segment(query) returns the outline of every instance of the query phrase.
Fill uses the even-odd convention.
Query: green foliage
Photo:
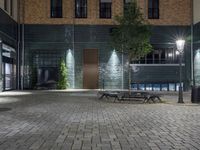
[[[146,55],[151,51],[152,47],[149,41],[150,41],[151,31],[150,27],[143,17],[142,12],[141,14],[140,8],[138,8],[136,0],[132,0],[128,7],[125,11],[123,16],[117,16],[116,15],[115,20],[117,27],[113,29],[112,36],[112,46],[117,50],[121,52],[123,51],[125,53],[129,56],[129,59],[136,59],[142,57]]]
[[[57,86],[58,89],[66,89],[68,86],[68,78],[67,80],[68,73],[66,65],[65,66],[65,61],[63,60],[61,60],[59,70],[59,78]]]

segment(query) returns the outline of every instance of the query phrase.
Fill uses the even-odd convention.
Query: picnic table
[[[121,92],[119,91],[102,91],[98,93],[102,96],[100,96],[99,99],[103,99],[104,97],[108,99],[110,98],[114,98],[114,103],[117,99],[119,101],[123,101],[130,100],[128,101],[135,100],[143,100],[143,103],[146,103],[151,101],[155,103],[157,99],[160,103],[161,101],[161,99],[159,94],[141,91],[131,91],[131,93],[122,91]]]

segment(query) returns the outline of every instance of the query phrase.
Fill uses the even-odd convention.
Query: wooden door
[[[99,75],[98,66],[98,50],[96,49],[84,49],[83,54],[83,88],[86,89],[98,89],[98,79]]]

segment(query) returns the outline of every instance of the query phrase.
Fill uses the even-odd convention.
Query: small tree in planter
[[[152,47],[150,43],[150,35],[151,37],[150,27],[143,17],[143,15],[140,10],[140,9],[137,5],[137,4],[136,0],[132,0],[128,6],[129,7],[125,10],[124,15],[118,16],[115,17],[116,26],[117,27],[113,29],[111,36],[111,42],[114,48],[120,52],[121,52],[127,55],[128,57],[129,76],[128,80],[129,86],[129,93],[130,95],[131,85],[131,73],[130,62],[134,60],[142,57],[146,55],[151,51]]]
[[[68,88],[69,85],[68,80],[68,73],[67,68],[65,64],[65,61],[63,60],[61,60],[59,70],[59,75],[57,87],[59,89],[64,89]]]

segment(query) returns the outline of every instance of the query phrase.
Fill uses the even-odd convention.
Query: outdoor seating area
[[[162,102],[161,97],[163,95],[151,92],[137,91],[130,91],[132,92],[126,91],[101,91],[97,94],[99,95],[99,100],[101,100],[105,98],[107,99],[112,98],[114,98],[114,102],[119,101],[142,101],[144,103],[148,103],[152,102],[154,103],[158,102]]]

